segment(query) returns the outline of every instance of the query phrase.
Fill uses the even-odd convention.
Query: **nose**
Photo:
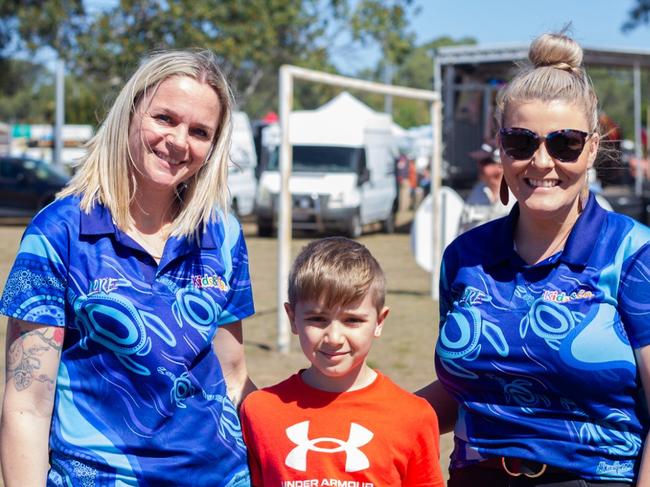
[[[554,163],[553,159],[548,152],[546,146],[545,142],[542,142],[534,154],[531,162],[540,168],[548,168],[553,167]]]
[[[185,151],[187,148],[188,137],[187,130],[182,126],[177,126],[167,134],[166,139],[166,144],[172,149],[178,151]]]
[[[333,345],[338,345],[342,344],[343,340],[342,325],[336,321],[332,321],[325,331],[325,340],[328,344]]]

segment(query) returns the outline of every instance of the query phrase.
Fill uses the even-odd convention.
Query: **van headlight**
[[[345,203],[345,192],[341,191],[340,192],[336,192],[331,195],[328,200],[328,207],[333,208],[340,208],[344,207]]]

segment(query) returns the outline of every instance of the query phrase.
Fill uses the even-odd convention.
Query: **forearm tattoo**
[[[58,359],[63,343],[64,332],[62,328],[49,327],[29,328],[21,325],[19,321],[10,318],[7,357],[6,380],[8,384],[12,379],[15,387],[19,391],[27,389],[35,382],[45,383],[48,387],[54,387],[56,375],[51,376],[43,372],[43,360],[49,360]],[[46,356],[51,354],[56,354],[56,356]]]

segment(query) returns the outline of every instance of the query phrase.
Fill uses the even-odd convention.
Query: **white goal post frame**
[[[438,195],[441,184],[441,123],[442,117],[440,92],[384,84],[353,78],[283,64],[279,73],[279,112],[281,131],[281,142],[279,155],[280,185],[278,212],[278,251],[277,302],[278,350],[283,353],[288,353],[290,346],[290,325],[284,309],[284,304],[288,299],[288,278],[290,270],[290,254],[292,234],[292,207],[289,186],[289,181],[292,170],[292,148],[289,141],[290,118],[293,102],[293,83],[296,79],[381,94],[426,101],[430,102],[430,111],[433,139],[433,148],[430,167],[431,183],[430,195]],[[432,252],[431,297],[438,299],[438,287],[441,253],[441,240],[438,236],[439,206],[437,198],[432,197],[432,215],[431,236],[433,244]]]

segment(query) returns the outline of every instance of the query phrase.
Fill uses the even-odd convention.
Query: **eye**
[[[345,323],[349,326],[358,326],[362,324],[366,321],[364,318],[357,316],[351,316],[345,319]]]
[[[207,139],[211,136],[210,135],[207,130],[206,130],[202,128],[195,128],[191,130],[192,135],[193,135],[199,138],[203,139]]]
[[[315,325],[321,325],[325,323],[327,323],[327,320],[324,316],[320,315],[311,315],[306,317],[305,316],[305,321],[310,324]]]
[[[158,114],[153,116],[154,119],[162,123],[168,124],[171,123],[172,119],[169,115],[163,114]]]

